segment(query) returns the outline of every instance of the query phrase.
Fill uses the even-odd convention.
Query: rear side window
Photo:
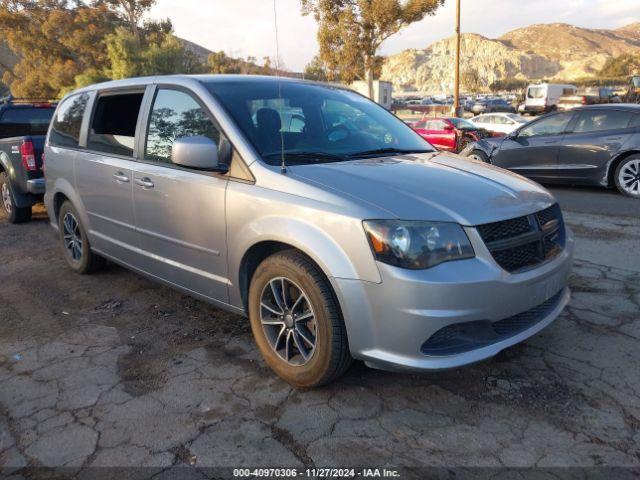
[[[53,119],[49,139],[51,145],[66,147],[78,147],[82,121],[89,98],[89,94],[81,94],[72,96],[64,100],[57,110]]]
[[[582,112],[574,129],[574,133],[583,133],[603,131],[624,129],[628,128],[630,121],[632,117],[632,113],[619,110],[600,110],[584,111]]]
[[[6,138],[16,136],[39,135],[46,135],[47,130],[54,111],[54,107],[18,107],[16,108],[9,108],[0,114],[0,138]]]
[[[113,94],[99,96],[92,121],[87,144],[88,149],[116,155],[133,156],[134,148],[136,127],[143,97],[143,92],[137,93]]]
[[[204,136],[209,138],[220,145],[220,134],[207,114],[193,97],[184,92],[168,89],[160,89],[156,95],[149,123],[145,158],[156,162],[171,163],[171,154],[173,143],[178,138],[194,136]]]

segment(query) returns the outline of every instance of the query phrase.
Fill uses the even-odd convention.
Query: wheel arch
[[[60,208],[65,201],[69,201],[77,211],[81,221],[88,234],[90,230],[90,222],[82,201],[80,197],[71,184],[67,179],[60,177],[55,180],[52,190],[51,203],[52,210],[49,211],[49,217],[52,225],[56,228],[58,227],[58,217]]]
[[[620,163],[630,156],[635,155],[640,155],[640,149],[633,149],[619,154],[610,161],[606,172],[606,176],[603,180],[603,185],[607,187],[615,187],[615,172]]]
[[[335,290],[334,278],[360,279],[377,283],[381,281],[379,272],[363,233],[363,245],[367,249],[359,248],[357,241],[345,246],[348,252],[326,232],[309,223],[289,218],[277,218],[269,217],[247,225],[228,237],[229,253],[229,273],[230,279],[229,300],[232,305],[245,308],[248,289],[252,276],[260,262],[269,255],[285,249],[295,249],[310,259],[330,282]]]

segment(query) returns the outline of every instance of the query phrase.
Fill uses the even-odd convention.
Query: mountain
[[[593,76],[601,69],[607,59],[625,53],[640,54],[640,22],[616,30],[588,29],[565,24],[556,23],[534,25],[509,32],[496,39],[491,39],[472,33],[462,35],[461,72],[476,72],[481,84],[488,85],[497,80],[516,78],[528,80],[551,79],[573,80],[579,78]],[[451,90],[453,85],[453,64],[455,52],[455,38],[451,37],[436,42],[421,50],[411,49],[389,57],[384,62],[381,78],[393,82],[396,89],[408,91],[441,92]]]

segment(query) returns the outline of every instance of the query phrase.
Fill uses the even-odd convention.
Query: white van
[[[524,106],[523,113],[546,113],[557,109],[560,97],[564,95],[574,95],[577,91],[577,87],[569,84],[561,84],[544,83],[540,84],[532,84],[528,86]]]

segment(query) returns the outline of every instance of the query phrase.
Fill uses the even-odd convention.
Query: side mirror
[[[447,131],[453,131],[454,129],[455,128],[451,125],[447,124],[444,126],[444,130]]]
[[[218,146],[214,141],[207,137],[201,136],[191,136],[176,139],[172,145],[171,159],[174,164],[189,168],[208,171],[227,171],[229,166],[219,163]]]

